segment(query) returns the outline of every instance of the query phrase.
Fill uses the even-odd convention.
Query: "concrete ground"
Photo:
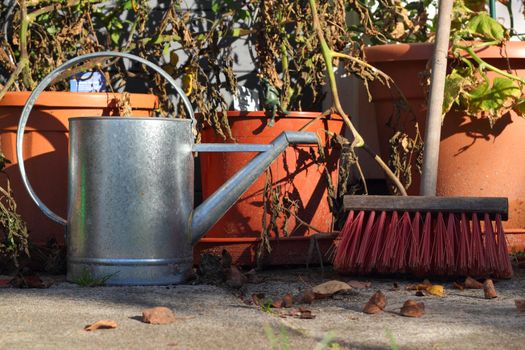
[[[254,293],[263,293],[270,299],[279,297],[288,292],[295,294],[329,279],[350,280],[355,279],[372,281],[371,289],[357,289],[303,306],[315,315],[315,319],[301,319],[289,316],[291,309],[264,309],[245,303],[239,292],[223,287],[189,284],[164,287],[81,287],[63,281],[60,276],[49,289],[26,289],[0,288],[0,349],[321,349],[323,341],[330,344],[327,349],[390,349],[396,345],[401,349],[525,349],[525,312],[518,312],[513,301],[517,298],[525,298],[525,270],[517,271],[515,278],[496,282],[498,298],[489,300],[483,298],[483,290],[452,290],[452,282],[444,282],[446,290],[443,298],[431,296],[415,297],[415,292],[406,290],[406,286],[417,280],[344,277],[327,271],[322,277],[319,268],[309,269],[270,270],[257,274],[263,279],[262,283],[246,285],[243,291],[246,300]],[[174,310],[178,321],[168,325],[152,325],[141,322],[141,310],[155,306],[164,306]],[[361,313],[363,306],[376,290],[384,291],[388,303],[386,311],[375,315]],[[399,308],[408,299],[425,302],[426,314],[420,318],[407,318],[399,315]],[[87,332],[83,330],[84,326],[102,319],[110,319],[119,323],[116,329]],[[398,284],[398,290],[392,290],[394,282]]]

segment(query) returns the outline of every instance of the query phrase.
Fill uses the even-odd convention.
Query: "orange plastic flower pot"
[[[298,221],[293,215],[285,222],[282,218],[277,221],[278,233],[271,232],[272,253],[266,257],[265,263],[278,265],[285,264],[305,264],[309,241],[308,236],[316,232],[307,226],[302,224],[300,220],[324,232],[331,232],[333,228],[333,217],[327,201],[328,189],[324,165],[313,162],[309,155],[312,151],[317,152],[316,147],[290,147],[270,166],[274,189],[279,189],[280,197],[285,195],[297,204]],[[263,194],[267,175],[261,175],[239,200],[208,233],[197,246],[195,257],[205,251],[219,252],[225,248],[232,254],[234,262],[246,265],[253,265],[256,260],[256,251],[263,227],[262,219],[265,214],[268,224],[270,216],[264,209]],[[283,131],[296,131],[309,122],[313,122],[305,131],[317,132],[324,145],[327,141],[325,130],[337,133],[343,132],[344,123],[339,116],[332,116],[316,119],[320,113],[292,112],[288,115],[276,118],[275,126],[267,126],[268,118],[264,112],[227,112],[233,136],[238,143],[251,143],[268,144]],[[203,199],[205,199],[224,183],[253,157],[255,153],[200,153],[200,159]],[[330,175],[333,184],[337,187],[337,174],[339,155],[337,146],[328,149],[326,169]],[[225,142],[211,128],[203,131],[202,143]],[[325,239],[323,247],[328,248],[331,239]],[[286,236],[284,226],[289,234]]]
[[[59,92],[43,92],[37,101],[27,126],[24,147],[26,171],[34,189],[48,207],[63,217],[67,217],[66,209],[67,205],[68,134],[68,117],[114,115],[119,114],[114,93],[81,93]],[[16,155],[16,132],[21,111],[31,92],[8,92],[0,102],[0,147],[6,158],[12,161],[6,167],[0,178],[2,186],[6,186],[8,179],[18,206],[17,211],[27,223],[31,242],[37,245],[43,245],[50,239],[54,238],[60,245],[64,245],[64,228],[48,219],[30,198],[21,180]],[[131,94],[131,104],[135,116],[151,116],[158,100],[154,95],[140,94]]]
[[[471,117],[457,111],[448,113],[445,117],[441,136],[438,175],[437,196],[500,196],[509,198],[509,220],[505,225],[510,249],[524,250],[525,244],[525,120],[512,112],[504,116],[491,129],[488,119]],[[421,82],[422,76],[432,56],[433,48],[432,44],[402,44],[400,45],[381,45],[368,48],[366,52],[369,62],[392,77],[406,97],[415,115],[404,113],[400,117],[408,134],[414,136],[415,132],[413,120],[417,120],[424,134],[426,111],[426,98]],[[525,77],[525,42],[510,42],[503,48],[494,46],[482,49],[476,53],[490,64],[505,70],[510,67],[513,74]],[[375,83],[371,85],[374,105],[378,122],[378,132],[381,150],[384,157],[388,159],[389,149],[388,141],[395,131],[387,126],[387,122],[392,114],[395,102],[392,90]],[[419,194],[419,176],[414,170],[413,175],[414,180],[409,192],[413,194]],[[489,72],[489,77],[496,76]]]

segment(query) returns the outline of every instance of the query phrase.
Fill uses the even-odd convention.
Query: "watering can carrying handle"
[[[192,128],[195,128],[196,122],[191,104],[187,97],[183,92],[176,84],[175,80],[166,72],[154,63],[140,57],[128,53],[114,52],[107,51],[82,55],[72,59],[61,65],[46,76],[37,86],[30,95],[23,109],[18,125],[16,145],[16,153],[23,182],[31,198],[43,212],[47,216],[52,220],[62,225],[66,225],[67,221],[49,209],[40,199],[34,191],[27,177],[24,163],[23,144],[24,133],[29,115],[40,93],[64,71],[82,62],[96,58],[107,57],[115,57],[126,58],[143,64],[160,74],[164,78],[170,83],[182,100],[186,109],[188,112],[192,121]]]

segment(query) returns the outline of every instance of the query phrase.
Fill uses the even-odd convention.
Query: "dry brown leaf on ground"
[[[36,288],[40,289],[44,288],[48,288],[52,285],[52,281],[44,282],[39,276],[35,275],[29,275],[25,276],[21,275],[17,275],[16,277],[12,279],[10,283],[15,287],[18,288]]]
[[[148,323],[158,325],[170,324],[175,322],[176,318],[174,313],[168,308],[164,307],[155,307],[153,308],[146,309],[142,311],[143,321],[144,323]]]
[[[285,314],[282,315],[285,316],[290,316],[295,318],[304,319],[313,319],[316,317],[315,316],[311,311],[311,310],[303,308],[298,308],[300,309],[293,309],[289,312]]]
[[[351,286],[344,282],[336,280],[332,280],[318,285],[313,288],[314,293],[316,298],[326,298],[331,296],[339,292],[352,290]]]
[[[93,331],[103,329],[114,329],[118,327],[118,325],[115,321],[111,320],[100,320],[90,325],[86,325],[84,329],[86,331]]]
[[[494,285],[492,280],[490,279],[486,279],[483,285],[485,299],[492,299],[497,297],[497,293]]]
[[[468,289],[483,289],[483,284],[479,282],[473,278],[469,277],[466,277],[464,284],[465,288]]]
[[[284,303],[283,299],[276,299],[272,302],[271,306],[272,308],[276,308],[277,309],[282,308]]]
[[[461,291],[463,291],[465,289],[465,285],[462,283],[454,282],[454,283],[452,287],[452,288],[457,289]]]
[[[415,291],[423,290],[427,290],[428,288],[432,287],[432,282],[431,284],[428,280],[424,280],[422,283],[412,284],[406,287],[407,290],[417,290]]]
[[[515,299],[515,303],[517,310],[521,312],[525,312],[525,299]]]
[[[263,293],[253,293],[251,297],[253,304],[257,306],[261,306],[264,305],[265,294]]]
[[[311,304],[315,299],[315,294],[312,289],[306,289],[303,293],[295,296],[294,299],[295,303],[302,304]]]
[[[444,286],[442,285],[432,285],[425,290],[428,294],[435,296],[442,297],[444,296]]]
[[[425,313],[425,308],[424,303],[420,302],[419,303],[413,300],[407,300],[404,304],[400,311],[400,315],[407,317],[420,317],[424,315]]]
[[[292,294],[288,293],[287,294],[283,296],[282,301],[283,299],[283,304],[282,306],[286,308],[291,308],[293,305],[293,298]]]
[[[387,304],[385,295],[380,291],[378,289],[365,305],[363,311],[364,313],[371,314],[375,314],[380,312],[383,311]]]
[[[365,282],[353,280],[349,281],[346,283],[353,288],[360,289],[370,288],[371,286],[371,282]]]

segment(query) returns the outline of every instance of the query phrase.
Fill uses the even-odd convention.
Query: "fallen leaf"
[[[465,288],[464,284],[456,282],[455,281],[452,287],[452,288],[457,289],[461,291],[463,291]]]
[[[349,281],[347,283],[350,287],[358,289],[370,288],[371,286],[371,282],[365,282],[353,280]]]
[[[292,294],[288,293],[282,298],[283,304],[281,305],[285,308],[291,308],[293,304],[293,298]]]
[[[236,266],[232,265],[229,269],[226,276],[226,283],[229,287],[238,289],[242,287],[247,281],[247,279]]]
[[[118,326],[116,322],[112,320],[101,320],[89,325],[85,326],[84,330],[87,331],[93,331],[101,329],[113,329],[118,327],[116,326]]]
[[[302,319],[314,319],[315,317],[310,310],[301,308],[299,309],[300,313],[299,318]]]
[[[490,279],[486,279],[483,285],[485,299],[492,299],[497,297],[496,289],[495,288],[492,280]]]
[[[389,290],[391,291],[395,291],[399,290],[399,286],[398,283],[394,282],[393,285],[393,287]]]
[[[425,294],[421,291],[417,291],[415,295],[419,297],[425,296]]]
[[[426,292],[430,294],[435,296],[442,297],[444,296],[444,286],[440,285],[432,285],[426,289]]]
[[[470,277],[467,277],[465,280],[464,285],[466,289],[483,289],[483,284],[474,279]]]
[[[363,311],[364,313],[371,314],[375,314],[379,312],[383,311],[387,304],[385,295],[380,291],[377,291],[369,300],[365,305]]]
[[[515,299],[515,304],[518,311],[525,312],[525,299]]]
[[[253,294],[252,295],[252,300],[253,304],[257,306],[261,306],[264,304],[265,294],[263,293],[255,293]]]
[[[295,297],[294,300],[299,304],[311,304],[315,299],[315,294],[312,289],[306,289],[303,293]]]
[[[401,309],[400,313],[402,316],[409,317],[420,317],[424,315],[425,313],[425,307],[423,302],[419,302],[419,303],[413,300],[407,300]]]
[[[278,308],[276,309],[282,308],[284,303],[283,299],[275,299],[272,303],[272,305],[270,305],[274,308]]]
[[[314,287],[313,291],[317,299],[318,298],[322,298],[329,297],[336,293],[343,291],[348,291],[353,288],[346,283],[341,281],[336,280],[332,280],[321,284]]]
[[[406,287],[407,290],[414,290],[418,291],[419,290],[426,290],[431,287],[432,287],[432,285],[428,280],[424,280],[422,283],[412,284]]]
[[[170,324],[174,322],[176,318],[174,313],[168,308],[164,307],[156,307],[152,308],[146,309],[142,311],[143,321],[144,323],[148,323],[157,325],[166,324]]]

